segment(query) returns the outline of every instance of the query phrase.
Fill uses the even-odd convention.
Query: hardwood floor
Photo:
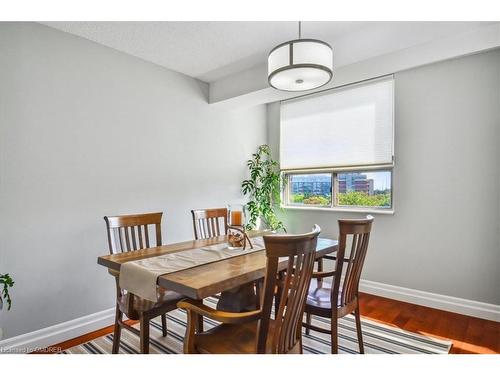
[[[67,349],[95,339],[99,337],[107,335],[113,332],[114,326],[112,325],[107,327],[97,330],[81,336],[68,340],[47,348],[34,352],[29,354],[56,354]],[[133,324],[138,323],[138,321],[130,320],[126,320],[127,324]]]
[[[360,293],[360,309],[363,317],[371,319],[417,333],[453,341],[452,354],[491,354],[500,353],[500,323],[453,313],[398,301],[367,294]],[[40,351],[35,354],[53,352],[59,350],[64,350],[112,332],[114,327],[110,326],[58,344],[48,350]],[[131,324],[136,323],[131,320]]]
[[[360,312],[365,317],[375,320],[413,332],[453,341],[452,354],[470,354],[474,353],[489,354],[500,353],[500,323],[430,308],[367,294],[361,293],[360,298]]]

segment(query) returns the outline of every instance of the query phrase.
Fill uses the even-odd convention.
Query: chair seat
[[[324,280],[320,281],[317,279],[311,279],[306,304],[306,308],[310,307],[318,309],[331,310],[331,296],[332,284]],[[336,307],[340,306],[340,301],[341,291],[339,291],[339,298]]]
[[[132,307],[132,311],[128,311],[127,300],[127,294],[122,295],[118,302],[119,307],[121,311],[127,315],[131,319],[139,319],[139,314],[146,311],[164,306],[172,305],[174,309],[178,301],[186,297],[181,294],[158,287],[158,301],[156,302],[145,299],[138,296],[134,295],[134,299]]]
[[[246,322],[248,323],[234,325],[232,324],[222,324],[211,329],[203,333],[196,335],[196,349],[199,353],[212,354],[256,354],[256,345],[258,321]],[[275,321],[270,319],[270,325],[266,345],[266,353],[272,353],[271,347],[272,343],[272,339],[275,327]],[[299,351],[294,352],[299,354]]]

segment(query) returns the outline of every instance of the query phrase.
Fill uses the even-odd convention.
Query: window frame
[[[394,214],[394,163],[389,165],[367,166],[359,166],[331,168],[311,169],[289,170],[281,170],[282,181],[281,208],[286,209],[309,210],[334,211],[345,212],[371,213],[378,214]],[[357,172],[378,172],[387,171],[391,173],[391,183],[390,188],[391,206],[386,208],[378,206],[342,206],[338,205],[338,174],[342,173]],[[300,204],[294,204],[289,202],[291,185],[290,182],[290,176],[295,175],[305,175],[307,174],[330,174],[332,183],[331,186],[331,204],[328,206]]]

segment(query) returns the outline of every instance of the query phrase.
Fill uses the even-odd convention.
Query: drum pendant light
[[[322,86],[328,83],[333,77],[333,51],[331,46],[327,43],[320,40],[312,39],[301,39],[301,22],[299,22],[299,35],[298,39],[288,41],[278,45],[270,51],[268,58],[268,82],[273,88],[284,91],[304,91],[314,89]]]

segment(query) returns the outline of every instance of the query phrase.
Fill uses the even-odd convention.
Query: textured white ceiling
[[[267,53],[274,45],[297,37],[297,22],[42,22],[46,25],[79,36],[207,82],[211,82],[229,75],[266,62]],[[302,36],[321,39],[330,43],[334,49],[334,66],[340,66],[427,42],[431,40],[469,31],[485,23],[473,22],[314,22],[302,22]]]

